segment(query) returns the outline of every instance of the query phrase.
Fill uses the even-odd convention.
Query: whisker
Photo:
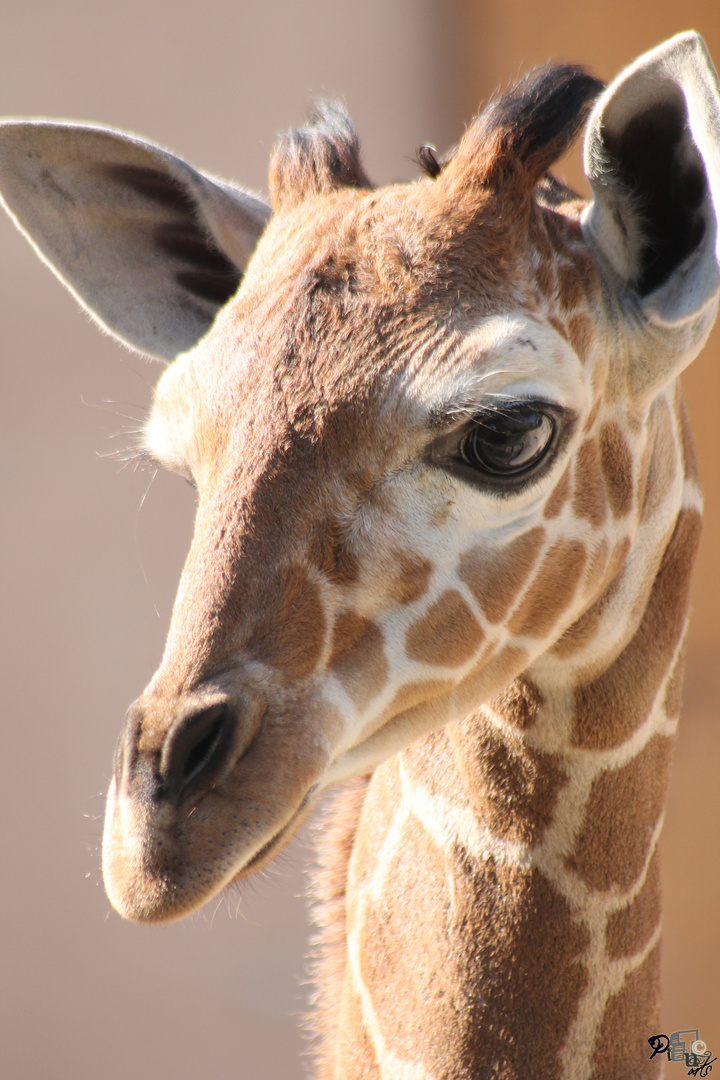
[[[139,517],[153,483],[159,473],[159,469],[156,465],[151,476],[148,484],[143,494],[135,517],[134,534],[134,538],[138,561],[144,582],[150,593],[150,585],[140,551],[139,538]],[[151,599],[152,605],[158,620],[161,616],[158,607],[154,599]]]
[[[147,411],[145,407],[121,402],[110,399],[104,399],[100,401],[92,402],[81,396],[81,402],[85,407],[110,413],[111,415],[138,423],[143,423]],[[120,411],[120,407],[123,409],[135,410],[134,414],[131,412],[124,412]]]

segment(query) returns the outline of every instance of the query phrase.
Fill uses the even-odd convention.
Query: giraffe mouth
[[[312,809],[314,796],[318,789],[319,785],[315,783],[306,793],[297,809],[286,824],[280,828],[238,872],[231,882],[238,881],[254,873],[273,859],[289,842],[306,819]]]

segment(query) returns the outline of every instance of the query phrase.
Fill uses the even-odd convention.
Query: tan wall
[[[101,338],[5,219],[0,217],[0,364],[2,484],[0,663],[3,707],[0,800],[3,857],[0,866],[0,1076],[20,1080],[221,1077],[263,1080],[301,1076],[294,1018],[306,931],[301,902],[303,850],[297,847],[264,880],[247,886],[239,919],[229,919],[241,896],[178,926],[148,930],[124,924],[110,912],[100,884],[98,846],[112,751],[126,705],[141,689],[157,663],[191,526],[192,494],[176,477],[159,476],[144,499],[150,476],[122,470],[111,454],[142,417],[156,369]],[[637,52],[691,21],[692,3],[676,18],[669,4],[636,4],[637,29],[627,22],[630,5],[552,5],[504,2],[479,6],[436,0],[366,0],[362,5],[323,0],[256,3],[216,0],[105,5],[85,0],[37,5],[10,0],[0,16],[0,108],[7,114],[62,115],[114,124],[164,142],[203,167],[261,188],[274,131],[301,119],[313,93],[342,90],[364,139],[369,170],[381,181],[414,175],[409,159],[423,140],[449,145],[481,96],[528,64],[553,56],[583,60],[608,77]],[[698,782],[692,752],[718,774],[710,752],[719,740],[694,721],[692,751],[680,761],[687,778],[670,816],[681,822],[674,865],[706,859],[717,819],[716,803],[697,804],[713,787]],[[688,377],[708,484],[717,458],[717,345]],[[706,538],[704,582],[696,596],[696,650],[717,645],[718,584]],[[702,918],[680,891],[668,916],[668,947],[682,952],[689,911]],[[710,968],[717,937],[714,917],[693,970]],[[706,1016],[719,1016],[716,965],[704,996]],[[717,542],[720,493],[709,492],[709,521]],[[719,26],[694,16],[720,56]],[[699,1011],[685,1012],[679,1023],[704,1022]],[[694,994],[698,981],[687,967],[687,994]]]

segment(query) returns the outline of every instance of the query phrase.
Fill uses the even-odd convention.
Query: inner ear
[[[640,296],[645,296],[664,284],[683,261],[699,247],[706,230],[704,207],[709,188],[704,165],[690,134],[685,97],[677,86],[667,86],[665,97],[632,116],[619,130],[605,129],[603,133],[607,165],[628,196],[625,207],[618,206],[618,223],[628,237],[637,230],[639,244],[632,284]]]
[[[627,317],[641,347],[633,351],[628,378],[633,393],[648,399],[690,363],[706,339],[714,318],[720,286],[720,83],[702,39],[693,31],[678,35],[637,59],[608,86],[591,113],[585,143],[585,168],[594,197],[582,214],[583,235],[609,294],[616,298],[613,317]]]
[[[162,220],[157,221],[152,227],[152,234],[156,247],[169,257],[175,281],[187,292],[218,307],[224,305],[236,292],[242,277],[240,270],[219,248],[207,231],[199,224],[196,205],[180,184],[167,174],[155,169],[131,165],[114,164],[103,167],[106,178],[138,197],[153,202],[161,211]]]

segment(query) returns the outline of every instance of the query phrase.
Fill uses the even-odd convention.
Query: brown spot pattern
[[[621,571],[626,561],[630,548],[630,540],[627,538],[616,545],[606,570],[605,579],[609,584],[600,597],[573,623],[567,629],[550,650],[558,656],[567,657],[584,648],[595,636],[600,623],[619,588],[622,578]]]
[[[573,920],[568,904],[537,870],[525,873],[487,861],[473,863],[462,850],[439,851],[414,818],[410,818],[389,869],[382,901],[369,914],[361,939],[364,981],[372,997],[388,1048],[400,1058],[421,1064],[431,1076],[447,1076],[450,1061],[454,1077],[526,1076],[526,1048],[533,1045],[533,1078],[555,1080],[561,1071],[558,1055],[574,1017],[574,1006],[587,984],[587,974],[580,961],[590,939],[587,930]]]
[[[681,438],[685,477],[699,483],[699,471],[693,436],[686,406],[681,394],[681,388],[678,382],[678,398],[676,406],[676,412]]]
[[[515,539],[500,552],[481,546],[472,549],[462,556],[458,569],[458,575],[471,591],[491,623],[501,622],[529,575],[537,559],[546,535],[543,527],[536,527]]]
[[[539,689],[533,681],[526,675],[521,675],[503,690],[501,694],[490,703],[490,707],[515,727],[522,731],[528,731],[533,726],[544,703],[544,699]]]
[[[406,652],[409,658],[431,664],[451,666],[459,666],[471,658],[478,650],[484,638],[482,629],[461,594],[455,590],[447,590],[438,600],[434,602],[424,616],[409,628],[406,639]]]
[[[601,463],[609,504],[615,518],[622,517],[630,511],[632,504],[633,490],[632,457],[623,433],[618,424],[613,421],[604,424],[601,429],[599,438]]]
[[[315,534],[315,544],[310,550],[309,555],[330,580],[338,584],[351,584],[358,579],[359,567],[358,559],[346,543],[341,527],[335,519],[327,517]]]
[[[434,731],[412,743],[401,752],[401,759],[403,771],[413,784],[420,785],[431,795],[446,798],[448,792],[452,791],[453,806],[459,808],[467,805],[467,797],[459,778],[448,732],[457,725],[452,722],[441,729]],[[477,718],[478,725],[483,723]]]
[[[615,886],[628,890],[637,880],[645,863],[652,834],[664,806],[668,773],[673,743],[672,739],[658,735],[653,737],[638,755],[623,767],[603,773],[593,783],[585,811],[584,821],[573,855],[567,858],[567,865],[577,872],[591,889],[606,891]]]
[[[645,488],[641,511],[641,521],[646,521],[654,515],[665,500],[674,481],[677,469],[677,453],[670,410],[664,398],[657,398],[651,409],[648,422],[648,463],[645,470]]]
[[[388,873],[381,903],[369,912],[361,936],[362,978],[371,995],[388,1049],[402,1057],[421,1062],[427,1067],[443,1053],[449,1055],[450,1047],[441,1048],[436,1037],[444,1027],[450,1033],[455,1019],[453,1006],[463,1003],[463,987],[453,987],[453,970],[448,962],[447,899],[444,894],[445,859],[413,817],[407,822]],[[417,1024],[418,1016],[434,1019],[431,1023]],[[434,896],[427,887],[432,881],[438,890]],[[422,949],[416,948],[420,932],[422,936]]]
[[[558,294],[561,306],[567,311],[572,310],[580,306],[584,299],[583,286],[574,263],[561,263],[558,269]]]
[[[480,723],[470,719],[446,729],[453,747],[456,766],[470,797],[470,804],[481,822],[489,827],[494,835],[511,842],[534,844],[541,842],[545,830],[552,821],[559,791],[566,781],[555,756],[525,747],[519,739],[506,738],[488,723]]]
[[[587,559],[586,546],[575,540],[561,539],[554,544],[545,557],[528,591],[510,620],[509,628],[512,633],[540,637],[547,634],[573,599]]]
[[[548,235],[551,245],[553,257],[562,265],[568,266],[567,260],[573,259],[574,255],[571,221],[564,215],[562,208],[546,213],[545,219]],[[566,260],[563,264],[560,259]]]
[[[536,283],[542,295],[546,298],[554,295],[555,291],[555,276],[553,270],[552,264],[550,260],[543,260],[538,266],[536,273]]]
[[[594,400],[589,414],[582,431],[587,434],[593,430],[599,414],[602,403],[602,398],[598,397],[594,399]],[[595,377],[593,381],[595,382]]]
[[[664,702],[664,708],[668,718],[675,719],[681,714],[682,698],[685,669],[685,646],[683,645],[675,663],[674,667],[666,687]]]
[[[608,575],[611,581],[611,586],[615,592],[621,578],[618,576],[625,566],[631,549],[631,541],[628,536],[617,542],[612,553]]]
[[[633,638],[613,663],[593,681],[576,689],[573,740],[575,745],[599,749],[621,745],[646,718],[683,633],[688,610],[690,578],[699,540],[701,520],[696,510],[688,509],[680,513],[651,591],[645,613]]]
[[[500,652],[480,661],[478,665],[456,685],[453,697],[454,702],[458,708],[467,712],[477,707],[478,702],[487,700],[488,696],[498,692],[520,673],[530,660],[528,651],[515,645],[508,645]]]
[[[661,912],[661,889],[659,855],[657,850],[653,855],[648,868],[646,879],[639,893],[627,906],[616,911],[609,917],[606,928],[606,952],[610,960],[637,955],[649,941],[659,925]]]
[[[554,259],[554,251],[548,235],[545,214],[539,216],[536,223],[538,227],[532,230],[531,243],[537,253],[540,257],[538,264],[538,270],[544,267],[553,267]]]
[[[574,479],[573,510],[578,517],[589,520],[593,525],[600,526],[606,519],[606,498],[602,475],[598,446],[596,439],[587,439],[579,449],[576,460]]]
[[[547,501],[544,511],[544,518],[548,520],[557,517],[568,500],[571,493],[571,481],[570,468],[568,465]]]
[[[344,611],[339,614],[334,627],[329,667],[339,678],[348,694],[357,705],[377,695],[386,683],[389,675],[389,668],[384,649],[384,635],[377,624],[350,611]]]
[[[597,589],[601,586],[607,575],[610,551],[610,545],[607,539],[603,537],[600,541],[592,550],[588,567],[584,579],[584,590],[587,595],[597,594]]]
[[[325,629],[325,618],[318,585],[310,580],[304,567],[292,566],[284,574],[278,588],[280,596],[269,617],[254,633],[249,644],[250,651],[260,659],[281,671],[288,680],[298,679],[313,673],[319,660],[324,643]]]
[[[568,332],[572,348],[583,364],[587,361],[589,351],[596,337],[595,327],[589,317],[583,314],[574,314],[568,322]]]
[[[607,1004],[596,1040],[596,1047],[592,1061],[593,1071],[590,1080],[614,1080],[621,1077],[627,1080],[650,1080],[661,1075],[663,1057],[658,1056],[651,1060],[647,1042],[648,1032],[652,1035],[658,1032],[660,965],[659,946],[656,946],[641,965],[629,974],[621,990],[610,998]]]
[[[570,345],[566,324],[555,316],[549,316],[548,321],[555,331]]]
[[[431,563],[420,555],[404,552],[397,552],[397,575],[391,586],[391,597],[397,604],[404,605],[413,602],[426,594],[433,568]]]

